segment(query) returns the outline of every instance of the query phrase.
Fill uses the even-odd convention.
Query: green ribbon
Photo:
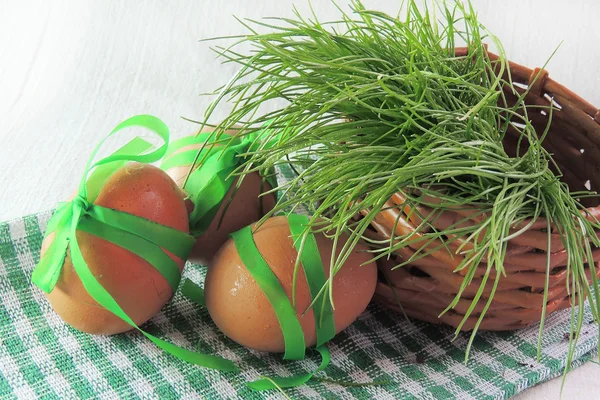
[[[196,164],[201,165],[190,173],[183,189],[194,205],[194,209],[190,215],[190,233],[197,237],[206,231],[212,222],[234,181],[233,173],[242,165],[246,153],[270,147],[278,140],[279,135],[273,133],[267,126],[263,129],[249,134],[231,136],[217,135],[213,133],[201,133],[196,136],[179,139],[174,141],[169,145],[166,156],[160,167],[164,170],[179,166],[191,166]],[[202,148],[182,151],[173,155],[177,150],[193,144],[202,144]],[[269,171],[267,175],[274,176],[273,171]]]
[[[297,360],[304,359],[306,350],[303,332],[295,310],[279,281],[258,250],[253,238],[251,227],[247,227],[231,235],[241,260],[265,294],[273,308],[283,333],[285,346],[284,359],[290,359]],[[288,218],[288,223],[305,273],[313,301],[326,282],[323,265],[314,235],[307,227],[308,218],[302,215],[290,214]],[[264,378],[248,384],[251,389],[260,390],[300,386],[312,378],[314,374],[326,368],[330,361],[330,352],[323,344],[335,336],[335,324],[331,305],[327,302],[328,307],[320,309],[313,307],[318,344],[317,349],[322,359],[320,366],[311,373],[288,377],[269,379]]]
[[[287,377],[269,378],[270,379],[264,378],[248,383],[247,386],[252,389],[258,391],[269,390],[277,388],[284,388],[297,387],[302,385],[309,381],[316,373],[325,369],[329,364],[331,360],[331,355],[329,350],[324,344],[316,348],[321,357],[321,362],[318,368],[314,371],[310,373]]]
[[[140,329],[99,282],[90,270],[81,252],[77,239],[76,230],[81,230],[105,239],[136,254],[147,261],[163,275],[175,293],[181,276],[177,263],[166,254],[164,248],[185,261],[195,242],[193,236],[169,227],[123,212],[106,208],[93,204],[105,182],[116,170],[130,161],[145,163],[157,161],[165,154],[169,140],[169,131],[166,125],[158,118],[148,115],[138,115],[124,121],[112,130],[93,151],[80,182],[78,193],[72,201],[60,203],[55,213],[48,223],[46,234],[55,233],[54,240],[32,273],[32,282],[49,294],[58,282],[68,249],[70,249],[72,264],[85,289],[96,302],[135,328],[160,348],[174,356],[185,361],[209,368],[231,371],[237,369],[233,362],[220,357],[198,353],[177,346],[156,337]],[[164,144],[151,152],[145,152],[153,146],[138,136],[113,154],[94,163],[93,160],[101,147],[107,139],[121,130],[130,127],[144,127],[163,139]]]
[[[262,290],[274,309],[284,336],[285,348],[284,359],[290,359],[297,360],[304,359],[306,350],[303,332],[296,313],[291,303],[279,281],[258,250],[253,238],[251,227],[246,227],[239,231],[231,234],[238,253],[242,261]],[[247,384],[249,388],[259,391],[300,386],[308,381],[318,372],[323,370],[329,365],[331,358],[330,352],[324,343],[330,340],[335,334],[335,323],[331,306],[328,301],[321,311],[313,307],[317,337],[317,351],[321,357],[321,362],[318,368],[313,372],[289,377],[263,378]],[[308,219],[305,215],[289,214],[288,219],[289,226],[309,285],[309,289],[313,300],[317,297],[320,290],[326,281],[323,265],[314,235],[311,231],[307,229]],[[205,307],[204,290],[188,279],[184,282],[182,293],[191,300]]]
[[[305,355],[305,344],[303,331],[294,309],[288,297],[276,276],[262,256],[257,248],[253,239],[252,230],[251,226],[247,226],[231,235],[241,260],[260,287],[273,307],[284,337],[285,348],[284,359],[299,360],[303,359]]]
[[[330,340],[335,336],[335,324],[333,310],[330,302],[321,290],[325,285],[326,281],[325,270],[320,255],[315,236],[310,232],[305,236],[303,235],[308,226],[309,220],[306,215],[295,214],[291,214],[287,217],[291,233],[302,264],[311,295],[313,301],[321,296],[321,307],[315,307],[317,304],[316,300],[313,308],[316,330],[317,346],[321,346]]]
[[[186,279],[183,284],[181,291],[183,295],[187,297],[192,301],[199,305],[204,307],[206,306],[204,290],[199,286],[189,279]]]

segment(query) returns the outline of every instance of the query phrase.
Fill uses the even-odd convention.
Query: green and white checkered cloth
[[[144,327],[151,333],[190,349],[195,348],[233,360],[241,367],[242,373],[220,373],[182,362],[163,352],[137,332],[107,337],[84,334],[68,326],[56,315],[40,290],[31,284],[30,275],[38,260],[43,235],[50,213],[47,212],[0,224],[0,398],[45,399],[99,398],[216,399],[278,399],[283,395],[276,391],[254,393],[244,384],[261,376],[285,376],[314,370],[320,360],[316,352],[303,361],[283,361],[280,355],[270,355],[246,349],[223,336],[212,322],[207,312],[177,293],[169,304]],[[559,375],[564,369],[568,343],[564,334],[569,332],[569,310],[554,313],[547,319],[540,362],[536,361],[538,327],[513,332],[481,333],[475,341],[467,364],[463,363],[468,334],[462,334],[454,341],[451,328],[415,321],[408,322],[403,316],[372,304],[358,320],[329,343],[332,359],[330,366],[317,376],[329,380],[352,382],[387,381],[391,383],[374,386],[346,386],[314,380],[301,387],[287,390],[286,394],[293,398],[363,399],[375,397],[381,399],[505,399],[534,385]],[[586,323],[577,346],[575,367],[595,356],[598,330],[588,309],[584,318]],[[206,270],[188,262],[184,276],[201,283]]]

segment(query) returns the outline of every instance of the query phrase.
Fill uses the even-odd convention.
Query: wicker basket
[[[488,330],[508,330],[521,328],[540,321],[546,275],[547,251],[551,251],[551,268],[547,301],[547,313],[569,307],[572,302],[566,290],[566,266],[567,255],[557,234],[553,234],[549,249],[545,220],[539,219],[529,230],[510,241],[505,263],[506,277],[502,277],[492,303],[478,329]],[[545,70],[527,68],[510,61],[510,72],[519,92],[523,93],[530,82],[534,82],[526,97],[526,104],[547,106],[553,101],[555,106],[550,130],[545,145],[562,171],[564,180],[572,191],[589,189],[598,191],[600,187],[600,111],[566,88],[549,78]],[[459,256],[452,257],[445,248],[394,271],[390,268],[414,254],[412,249],[406,248],[394,254],[397,259],[379,264],[385,278],[379,281],[375,296],[375,300],[400,312],[399,302],[408,316],[435,323],[443,323],[456,327],[461,323],[485,272],[485,266],[479,266],[472,284],[466,288],[457,306],[442,316],[437,317],[453,300],[463,280],[461,273],[452,273],[461,260]],[[397,234],[410,233],[419,222],[415,213],[403,205],[404,200],[399,193],[388,201],[387,208],[378,215],[372,225],[378,238],[388,239],[395,224]],[[432,224],[439,230],[474,214],[463,211],[447,211]],[[481,299],[461,330],[471,330],[475,326],[492,286],[490,278]],[[543,130],[548,122],[548,114],[539,108],[532,108],[527,112],[536,128]],[[593,198],[583,201],[589,213],[600,218],[600,200]],[[506,136],[505,147],[509,153],[516,151],[517,134],[515,129]],[[514,102],[516,98],[508,89],[504,91],[508,102]],[[600,249],[594,249],[594,261],[600,261]],[[428,215],[428,210],[420,206],[419,215]],[[457,55],[466,55],[466,49],[457,49]],[[600,266],[596,264],[595,272],[600,277]],[[488,53],[491,59],[498,58],[494,54]],[[591,273],[588,265],[588,280]]]

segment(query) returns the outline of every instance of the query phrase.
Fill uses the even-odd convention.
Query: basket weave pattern
[[[509,61],[509,71],[520,95],[530,88],[525,98],[529,119],[540,133],[546,128],[549,116],[547,111],[539,107],[553,105],[552,122],[544,147],[551,153],[571,191],[590,190],[600,191],[600,110],[548,77],[548,72],[538,68],[533,70]],[[539,322],[544,302],[543,295],[546,280],[547,252],[550,251],[550,266],[549,287],[546,306],[548,313],[571,306],[571,300],[566,287],[567,272],[566,268],[567,254],[557,233],[553,233],[548,247],[547,221],[540,218],[526,231],[510,240],[504,265],[506,276],[500,278],[499,285],[479,329],[490,330],[508,330],[520,328]],[[486,272],[485,262],[478,266],[473,281],[464,291],[457,305],[439,318],[440,313],[453,301],[462,283],[465,271],[453,272],[462,260],[460,255],[452,254],[444,247],[397,269],[390,268],[409,259],[422,244],[415,243],[394,253],[396,259],[382,262],[380,268],[385,279],[379,281],[375,296],[376,301],[401,312],[398,301],[408,316],[435,323],[443,323],[456,327],[461,323]],[[389,240],[393,229],[396,235],[417,234],[414,229],[421,221],[418,215],[427,216],[433,210],[421,206],[413,213],[400,193],[396,193],[372,223],[377,238]],[[475,210],[445,210],[430,223],[440,230],[467,218],[474,221],[484,217]],[[492,271],[486,284],[482,297],[461,329],[466,331],[473,329],[489,297],[496,272]],[[518,135],[516,129],[509,130],[504,142],[507,153],[516,155]],[[587,208],[588,215],[600,218],[599,198],[589,198],[582,201]],[[600,248],[593,251],[596,276],[600,276]],[[510,89],[504,88],[507,106],[513,105],[517,98]],[[459,244],[448,242],[446,247],[455,251]],[[456,49],[456,55],[466,55],[466,48]],[[438,241],[431,244],[431,249],[443,244]],[[588,265],[586,272],[589,280],[592,273]],[[496,55],[487,53],[492,60],[497,59]]]

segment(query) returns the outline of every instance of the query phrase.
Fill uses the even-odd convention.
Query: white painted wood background
[[[265,0],[193,0],[159,1],[0,0],[0,221],[52,208],[74,190],[90,151],[118,122],[134,114],[148,113],[160,116],[170,127],[175,138],[191,133],[195,127],[179,117],[200,118],[211,98],[199,96],[225,82],[235,71],[234,66],[222,66],[209,49],[209,43],[200,43],[198,39],[244,32],[233,17],[291,16],[291,5],[295,4],[302,11],[308,11],[307,1]],[[595,105],[600,105],[600,2],[593,0],[523,0],[495,1],[473,0],[481,21],[502,40],[510,59],[530,67],[541,66],[562,40],[562,45],[547,67],[552,77],[570,88]],[[600,365],[588,364],[570,374],[563,395],[564,399],[600,399]],[[525,392],[519,399],[558,399],[559,384],[556,380]],[[400,1],[384,0],[364,0],[367,7],[395,14]],[[327,1],[313,0],[313,7],[324,20],[338,16],[335,8]],[[215,121],[226,114],[222,108],[215,116]]]

